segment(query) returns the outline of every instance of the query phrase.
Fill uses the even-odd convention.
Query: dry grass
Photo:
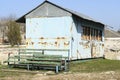
[[[12,76],[4,77],[0,78],[0,80],[120,80],[120,72],[108,71],[108,72],[94,73],[68,73],[70,74],[66,73],[68,74],[61,73],[63,74],[51,75],[38,74],[34,75],[26,75],[28,74],[24,75],[16,76]]]
[[[33,71],[27,71],[23,69],[24,70],[20,69],[16,70],[17,69],[8,69],[9,70],[14,70],[12,71],[7,71],[7,66],[0,66],[0,80],[120,80],[120,61],[112,60],[107,60],[100,59],[96,60],[92,60],[83,62],[79,61],[73,62],[70,63],[70,71],[68,72],[62,72],[58,74],[48,75],[47,76],[47,72],[41,71],[43,72]],[[1,69],[6,69],[4,70]]]
[[[92,59],[94,60],[80,61],[71,62],[70,67],[70,71],[75,72],[99,72],[112,71],[120,71],[120,60],[114,60],[100,59]]]

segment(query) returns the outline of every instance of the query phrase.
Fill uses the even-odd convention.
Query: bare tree
[[[0,43],[4,44],[4,43],[6,40],[6,34],[7,24],[6,24],[8,21],[8,19],[4,17],[1,17],[0,20],[0,39],[1,39]]]
[[[11,15],[8,19],[7,25],[8,29],[7,32],[7,36],[8,40],[12,47],[15,45],[21,44],[21,37],[20,28],[20,24],[19,24],[15,22],[15,18],[12,16]]]

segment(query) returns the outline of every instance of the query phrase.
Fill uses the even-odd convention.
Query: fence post
[[[10,53],[8,53],[8,66],[10,63],[9,64],[10,57]]]
[[[18,61],[20,61],[20,48],[18,51],[18,56],[19,54],[18,58],[19,56]]]
[[[69,69],[70,65],[69,61],[70,63],[70,50],[68,50],[68,71]]]
[[[56,73],[60,72],[59,71],[59,67],[57,65],[56,67]]]
[[[44,50],[43,48],[42,53],[44,56]]]

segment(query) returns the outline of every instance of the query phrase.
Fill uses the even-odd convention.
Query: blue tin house
[[[47,49],[51,50],[58,49],[70,50],[69,57],[71,60],[75,59],[79,59],[94,58],[103,57],[104,51],[104,24],[93,19],[87,16],[77,12],[64,8],[61,7],[55,4],[48,1],[44,1],[44,2],[34,9],[21,17],[21,18],[18,19],[17,22],[24,23],[26,24],[26,48],[39,49]],[[60,54],[64,56],[68,56],[69,55],[62,51],[60,52],[55,52],[55,55],[56,55]],[[54,54],[53,52],[45,52],[48,54]]]

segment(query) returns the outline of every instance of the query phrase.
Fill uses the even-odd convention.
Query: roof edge
[[[83,19],[86,20],[90,21],[101,24],[101,25],[106,26],[102,23],[97,21],[86,19],[82,17],[81,17],[76,14],[72,12],[71,13],[72,10],[71,11],[69,10],[66,9],[53,3],[49,1],[45,0],[45,1],[32,10],[27,13],[15,21],[21,23],[25,23],[25,16],[33,11],[45,3],[46,3],[46,2],[51,4],[55,6],[68,12],[72,14],[73,15],[74,15]]]
[[[42,5],[46,2],[50,2],[46,0],[39,5],[38,6],[31,10],[27,13],[22,16],[16,20],[16,22],[23,23],[25,23],[25,16],[33,11]]]

